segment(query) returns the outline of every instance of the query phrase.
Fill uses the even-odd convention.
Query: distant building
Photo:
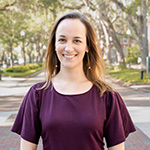
[[[120,43],[121,44],[125,57],[128,53],[128,48],[127,47],[131,46],[133,42],[134,41],[130,38],[121,38]]]

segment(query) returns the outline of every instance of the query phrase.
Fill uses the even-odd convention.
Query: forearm
[[[124,143],[124,142],[121,143],[115,146],[107,148],[109,149],[107,150],[125,150]]]
[[[21,150],[37,150],[37,145],[33,143],[27,141],[21,138],[20,149]]]

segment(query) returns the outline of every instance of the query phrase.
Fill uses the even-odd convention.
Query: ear
[[[86,47],[85,52],[89,53],[87,52],[89,52],[88,47]]]

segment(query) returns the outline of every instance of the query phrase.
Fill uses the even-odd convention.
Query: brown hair
[[[98,87],[100,91],[100,95],[102,96],[105,91],[108,90],[112,91],[112,88],[104,81],[104,77],[103,79],[106,70],[103,62],[102,57],[100,57],[97,37],[95,32],[93,28],[84,15],[78,12],[71,12],[66,14],[59,19],[57,21],[54,25],[51,31],[50,36],[49,43],[47,51],[46,59],[45,64],[45,73],[47,73],[47,79],[45,84],[42,88],[48,87],[50,84],[52,77],[54,77],[60,70],[60,63],[57,57],[55,50],[55,41],[56,31],[58,26],[62,20],[67,19],[78,19],[85,25],[86,29],[86,34],[88,50],[89,50],[87,54],[86,52],[85,55],[83,59],[83,69],[86,76],[89,81],[90,81]],[[91,69],[87,68],[89,67],[90,64]],[[56,66],[57,64],[57,68]]]

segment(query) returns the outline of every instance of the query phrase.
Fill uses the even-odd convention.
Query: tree
[[[8,3],[6,1],[2,0],[2,2],[0,4],[0,11],[8,11],[13,9],[14,7],[13,6],[17,3],[16,0],[13,0]]]
[[[140,45],[141,51],[141,55],[142,61],[141,66],[142,70],[145,70],[146,68],[146,58],[148,55],[148,51],[147,34],[146,19],[146,15],[149,4],[148,1],[144,0],[136,0],[132,2],[129,6],[126,6],[121,2],[117,0],[112,0],[121,10],[127,14],[126,17],[126,19],[133,30],[138,39],[138,41]],[[137,8],[139,8],[138,12],[137,9]]]
[[[101,31],[102,29],[105,36],[106,45],[108,50],[109,50],[108,53],[109,62],[111,62],[110,53],[111,48],[110,45],[110,36],[113,40],[113,43],[117,50],[119,55],[119,63],[123,64],[125,68],[125,62],[123,50],[121,46],[118,34],[116,34],[115,22],[118,18],[119,17],[115,15],[115,16],[116,17],[112,16],[113,9],[111,8],[110,1],[106,0],[101,2],[96,0],[91,2],[92,1],[86,0],[88,1],[83,1],[86,6],[93,11],[96,12],[96,16],[98,16],[94,18],[97,20],[101,20],[98,22],[102,25]]]
[[[44,54],[45,49],[43,50],[43,45],[47,45],[49,36],[49,34],[52,24],[56,17],[56,13],[58,7],[59,9],[60,5],[60,4],[58,0],[47,0],[49,1],[43,0],[33,0],[31,1],[27,0],[10,0],[8,5],[6,0],[2,3],[0,3],[0,15],[0,39],[2,42],[3,48],[6,47],[5,50],[9,47],[8,55],[11,54],[11,66],[13,66],[13,56],[14,54],[13,49],[15,46],[22,45],[22,53],[24,60],[24,65],[26,62],[26,58],[29,53],[29,58],[31,58],[31,53],[33,56],[34,52],[34,49],[33,44],[34,46],[36,42],[37,48],[36,50],[38,55],[37,57],[42,57]],[[20,33],[22,31],[26,32],[24,36],[21,36]],[[27,48],[29,45],[32,47],[30,53]],[[34,43],[30,44],[31,41],[34,37]],[[37,58],[37,60],[42,60],[42,58]],[[41,48],[39,45],[41,42],[42,44]]]
[[[0,13],[0,38],[2,42],[2,43],[4,46],[9,48],[8,51],[8,56],[10,56],[10,64],[12,68],[13,64],[13,48],[18,45],[18,44],[20,37],[20,30],[21,32],[22,28],[26,28],[26,24],[24,20],[24,16],[20,13],[15,11],[9,11],[7,12],[5,11]]]

